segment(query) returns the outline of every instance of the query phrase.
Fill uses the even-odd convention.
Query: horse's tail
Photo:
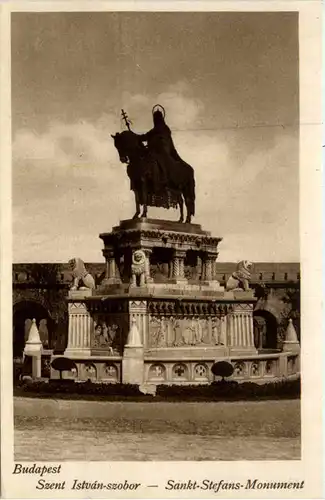
[[[195,215],[195,184],[194,171],[192,167],[190,167],[188,171],[188,177],[186,181],[184,192],[184,196],[189,213],[190,217]]]

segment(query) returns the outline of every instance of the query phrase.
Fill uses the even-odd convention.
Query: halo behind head
[[[163,118],[165,118],[165,111],[164,107],[159,104],[156,104],[152,109],[152,114],[153,114],[158,111],[163,115]]]

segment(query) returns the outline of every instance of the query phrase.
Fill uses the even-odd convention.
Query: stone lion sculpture
[[[237,290],[241,290],[248,291],[249,289],[249,283],[251,279],[251,271],[253,263],[247,260],[243,260],[238,263],[236,271],[230,276],[227,282],[226,287],[227,291]]]
[[[144,286],[146,282],[145,268],[146,262],[146,256],[143,250],[135,250],[132,255],[131,278],[131,286]]]
[[[79,289],[95,289],[95,282],[93,276],[86,270],[84,262],[79,258],[74,258],[69,260],[68,264],[72,272],[73,280],[71,288],[72,292]],[[81,282],[81,287],[80,285]]]

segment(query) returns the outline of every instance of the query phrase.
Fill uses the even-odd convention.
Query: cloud
[[[130,117],[135,117],[134,122],[135,130],[147,129],[152,126],[152,118],[151,114],[153,105],[158,104],[162,105],[165,109],[166,113],[166,120],[170,123],[173,130],[192,130],[202,128],[202,117],[204,110],[203,104],[200,100],[193,97],[190,86],[185,82],[179,81],[167,87],[167,91],[154,95],[131,94],[130,92],[124,92],[122,97],[123,105],[128,112]]]
[[[181,156],[194,167],[197,187],[197,222],[215,234],[225,238],[220,255],[221,260],[248,258],[255,260],[292,260],[298,258],[298,180],[297,137],[287,132],[276,133],[270,129],[268,142],[261,142],[257,131],[246,132],[225,130],[206,131],[203,126],[205,110],[203,104],[192,96],[190,87],[185,82],[177,82],[157,96],[123,93],[123,106],[133,121],[133,127],[137,132],[146,131],[152,126],[151,108],[153,104],[159,103],[165,107],[168,121],[172,129],[175,144]],[[19,130],[14,137],[13,150],[14,222],[15,261],[35,260],[35,249],[39,250],[36,260],[66,260],[77,253],[85,260],[102,260],[98,232],[109,231],[120,219],[132,217],[134,210],[134,203],[125,168],[119,161],[110,134],[121,129],[119,110],[111,102],[111,108],[96,121],[92,122],[86,120],[73,123],[52,122],[42,134],[26,129]],[[149,214],[178,219],[178,213],[151,209]]]
[[[85,164],[104,164],[111,155],[111,140],[108,131],[118,127],[118,123],[114,116],[104,115],[95,123],[90,123],[86,121],[70,124],[65,124],[60,122],[52,123],[46,131],[42,134],[38,134],[34,131],[30,130],[19,130],[16,134],[13,147],[13,160],[35,161],[49,161],[59,167],[64,167],[74,164],[80,165]]]

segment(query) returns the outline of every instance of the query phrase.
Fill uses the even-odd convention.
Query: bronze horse
[[[142,219],[147,217],[147,207],[152,206],[168,208],[180,206],[180,217],[179,222],[184,222],[184,201],[187,211],[186,223],[190,223],[192,218],[195,214],[195,187],[194,172],[192,167],[186,163],[175,160],[171,160],[168,175],[168,185],[164,187],[160,181],[160,171],[158,162],[148,148],[144,146],[139,136],[130,130],[110,136],[114,139],[114,144],[119,154],[120,161],[127,164],[127,173],[131,182],[131,189],[135,195],[136,211],[133,218],[139,218],[140,214],[140,205],[144,207],[141,215]]]

